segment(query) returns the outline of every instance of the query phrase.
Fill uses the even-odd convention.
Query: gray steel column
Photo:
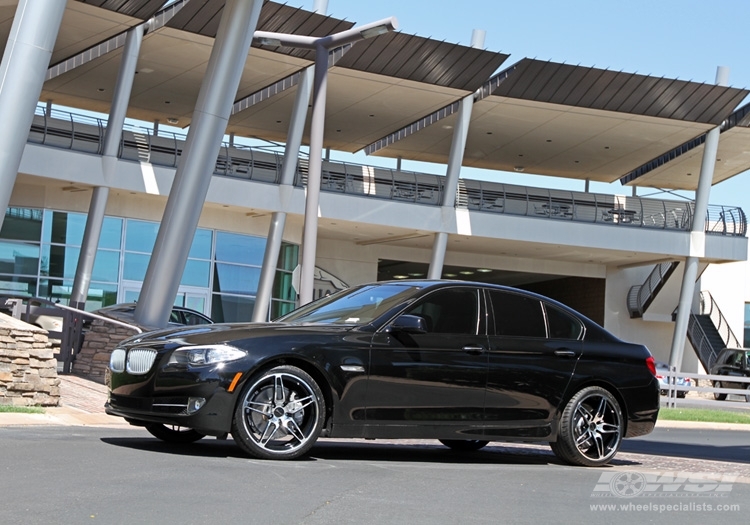
[[[456,124],[453,131],[453,136],[449,155],[442,206],[453,208],[455,205],[459,179],[472,113],[474,99],[474,95],[472,94],[463,98],[460,103]]]
[[[262,0],[226,0],[214,44],[192,118],[183,156],[177,169],[135,312],[136,321],[147,326],[165,326],[177,293],[226,128],[262,6]]]
[[[449,156],[442,204],[443,208],[455,208],[458,184],[471,118],[474,100],[474,93],[460,100],[456,124],[453,131],[453,136]],[[428,272],[428,279],[439,279],[442,275],[448,236],[447,232],[438,232],[435,236],[430,264]],[[486,31],[476,29],[472,31],[471,47],[480,49],[484,47]]]
[[[280,185],[293,186],[305,124],[312,86],[314,66],[310,66],[301,75],[289,126],[280,181]],[[283,210],[272,214],[255,305],[252,316],[252,322],[262,322],[267,320],[278,259],[283,237],[287,212]]]
[[[303,305],[312,301],[313,297],[314,274],[317,239],[318,215],[322,161],[328,69],[328,51],[322,46],[317,44],[314,76],[313,105],[311,120],[309,165],[308,172],[307,191],[303,230],[300,278],[299,305]]]
[[[2,118],[0,129],[0,212],[0,228],[3,222],[15,182],[34,115],[66,5],[65,1],[43,2],[31,0],[19,0],[0,66],[0,114]]]
[[[102,166],[105,184],[109,184],[115,176],[118,150],[136,69],[141,44],[146,24],[141,24],[128,31],[116,83],[103,143]],[[109,186],[94,187],[90,204],[69,305],[83,310],[87,298],[94,266],[97,248],[103,224],[109,192]]]
[[[676,313],[675,325],[669,360],[669,365],[679,371],[681,370],[686,337],[695,290],[695,286],[700,258],[705,255],[705,225],[707,214],[710,191],[713,181],[713,177],[720,136],[720,127],[716,127],[707,133],[703,153],[700,176],[696,192],[695,209],[690,235],[690,254],[686,259],[678,306]],[[716,84],[725,87],[728,83],[729,69],[725,67],[718,67],[716,77]]]
[[[440,279],[441,277],[444,264],[445,255],[447,247],[448,235],[446,232],[437,232],[435,236],[430,264],[427,277],[429,279]]]
[[[329,0],[314,0],[313,12],[324,15],[327,13],[328,1]]]

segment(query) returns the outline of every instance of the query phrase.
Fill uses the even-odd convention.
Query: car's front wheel
[[[608,390],[597,386],[590,386],[579,391],[567,403],[560,419],[557,441],[549,444],[555,455],[569,464],[591,467],[605,465],[614,457],[620,446],[624,428],[622,413],[618,402]]]
[[[480,440],[461,440],[443,439],[438,440],[445,446],[457,451],[474,451],[479,450],[487,445],[490,441]]]
[[[205,435],[193,429],[174,425],[167,425],[156,423],[145,424],[146,430],[155,437],[163,441],[171,443],[180,443],[184,444],[196,442],[206,436]]]
[[[254,457],[265,459],[292,459],[302,456],[314,445],[323,427],[325,414],[325,400],[319,387],[311,376],[297,367],[284,365],[276,367],[252,377],[242,392],[235,411],[232,429],[232,436],[239,446]]]

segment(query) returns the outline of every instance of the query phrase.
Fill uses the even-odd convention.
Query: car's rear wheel
[[[276,367],[257,375],[251,379],[243,390],[235,412],[232,430],[232,436],[240,447],[253,456],[263,459],[293,459],[306,454],[316,441],[324,424],[325,410],[325,400],[319,387],[311,376],[297,367],[284,365]]]
[[[555,455],[569,464],[591,467],[605,465],[614,457],[620,446],[624,427],[622,413],[618,402],[608,390],[597,386],[590,386],[579,391],[568,401],[560,419],[557,441],[550,444]]]
[[[171,443],[180,443],[184,444],[196,442],[206,436],[205,435],[193,429],[174,425],[167,425],[156,423],[150,423],[144,426],[148,432],[155,437],[163,441]]]
[[[486,446],[490,441],[478,440],[462,440],[440,439],[439,441],[445,446],[457,451],[475,451],[480,449]]]
[[[724,393],[714,393],[713,395],[715,400],[719,400],[721,401],[726,400],[728,394]],[[716,388],[722,388],[722,383],[719,381],[714,381],[713,383],[713,387]]]

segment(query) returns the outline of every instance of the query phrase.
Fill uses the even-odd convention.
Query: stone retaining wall
[[[4,314],[0,314],[0,405],[25,406],[58,406],[60,402],[60,380],[57,374],[57,361],[54,357],[53,350],[46,331]]]
[[[121,341],[136,334],[134,330],[100,320],[94,319],[89,330],[86,334],[80,351],[76,356],[73,366],[73,370],[75,374],[99,383],[104,384],[111,352],[117,345]]]

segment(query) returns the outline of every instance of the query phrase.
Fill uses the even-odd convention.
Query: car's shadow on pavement
[[[566,465],[551,452],[548,446],[538,445],[523,445],[491,444],[478,451],[467,452],[451,450],[437,442],[433,444],[387,443],[320,439],[306,456],[295,461],[303,462],[326,461],[372,461],[457,464],[538,465]],[[201,457],[254,459],[242,451],[232,439],[222,440],[207,438],[191,444],[177,444],[163,442],[155,438],[145,437],[101,437],[102,442],[115,446],[166,454]],[[609,466],[638,465],[638,462],[615,458]]]
[[[694,444],[667,442],[661,442],[649,440],[625,440],[619,452],[679,458],[725,462],[750,464],[750,445],[718,446],[707,444]]]

